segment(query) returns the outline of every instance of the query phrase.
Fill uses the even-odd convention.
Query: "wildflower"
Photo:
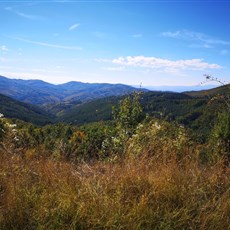
[[[14,128],[18,125],[14,124],[9,124],[7,125],[11,128]]]
[[[16,141],[19,141],[18,137],[14,137],[15,142]]]
[[[157,123],[159,122],[155,122],[154,125],[157,130],[161,129],[161,126]]]

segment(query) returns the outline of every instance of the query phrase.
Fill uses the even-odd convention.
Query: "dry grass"
[[[64,162],[32,157],[26,158],[1,152],[0,157],[0,229],[225,229],[230,229],[230,183],[228,170],[224,172],[220,163],[213,166],[200,166],[194,161],[186,161],[182,164],[172,160],[164,163],[153,158],[145,157],[136,159],[130,158],[114,162],[96,162],[89,164],[83,163],[76,165]]]

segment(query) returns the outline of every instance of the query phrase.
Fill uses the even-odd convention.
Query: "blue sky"
[[[0,75],[12,78],[31,79],[39,79],[56,84],[71,81],[121,83],[133,85],[153,86],[166,85],[196,85],[204,80],[203,74],[207,73],[219,78],[226,82],[230,82],[230,34],[229,30],[230,14],[230,1],[154,1],[79,1],[19,1],[0,1]]]

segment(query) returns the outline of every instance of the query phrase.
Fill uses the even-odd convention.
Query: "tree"
[[[142,107],[140,103],[140,97],[141,93],[139,92],[134,92],[133,94],[128,96],[122,100],[120,102],[119,107],[113,109],[114,120],[115,120],[118,131],[122,136],[127,138],[127,139],[133,135],[135,131],[138,124],[143,120],[144,116]]]
[[[132,94],[127,96],[122,100],[120,101],[118,106],[113,108],[113,112],[114,126],[116,127],[111,126],[109,131],[107,133],[107,138],[105,138],[102,144],[102,153],[105,157],[113,155],[117,157],[117,154],[122,155],[124,152],[125,147],[127,142],[133,135],[136,131],[138,124],[145,118],[142,107],[140,103],[140,98],[141,92],[135,92]]]

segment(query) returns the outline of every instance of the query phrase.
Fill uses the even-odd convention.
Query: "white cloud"
[[[205,44],[192,44],[188,46],[191,48],[200,48],[211,49],[215,47],[213,45]]]
[[[143,68],[159,70],[163,70],[167,72],[174,72],[182,70],[199,70],[214,69],[218,69],[222,68],[220,65],[216,64],[211,64],[203,61],[203,59],[199,59],[177,60],[171,60],[153,57],[137,56],[128,56],[126,57],[120,57],[116,59],[110,60],[111,63],[116,64],[121,66],[132,67],[139,67]],[[109,60],[97,60],[99,61],[108,62]]]
[[[12,12],[17,15],[24,18],[31,20],[43,20],[44,18],[40,16],[36,15],[32,15],[28,14],[15,10],[14,9],[13,7],[5,7],[4,9],[8,11]]]
[[[139,38],[143,37],[143,34],[135,34],[131,36],[134,38]]]
[[[47,43],[35,41],[33,41],[26,39],[15,37],[14,39],[28,43],[30,43],[36,45],[43,46],[47,47],[60,49],[73,50],[82,50],[82,48],[81,47],[73,46],[69,46],[59,45]]]
[[[189,41],[195,41],[202,42],[206,44],[213,45],[230,45],[230,41],[225,41],[220,39],[214,38],[211,37],[205,34],[197,32],[186,30],[179,30],[177,31],[172,32],[170,31],[161,33],[161,36],[177,39],[179,39]],[[209,46],[205,47],[204,45],[204,48],[209,48]]]
[[[69,27],[69,31],[71,31],[79,27],[81,25],[77,23],[75,24],[74,24]]]
[[[39,20],[44,19],[42,17],[35,15],[31,15],[20,12],[16,11],[18,12],[14,12],[19,16],[27,19],[34,20]]]
[[[5,45],[1,45],[3,46],[0,46],[0,51],[4,52],[8,52],[9,50]]]

